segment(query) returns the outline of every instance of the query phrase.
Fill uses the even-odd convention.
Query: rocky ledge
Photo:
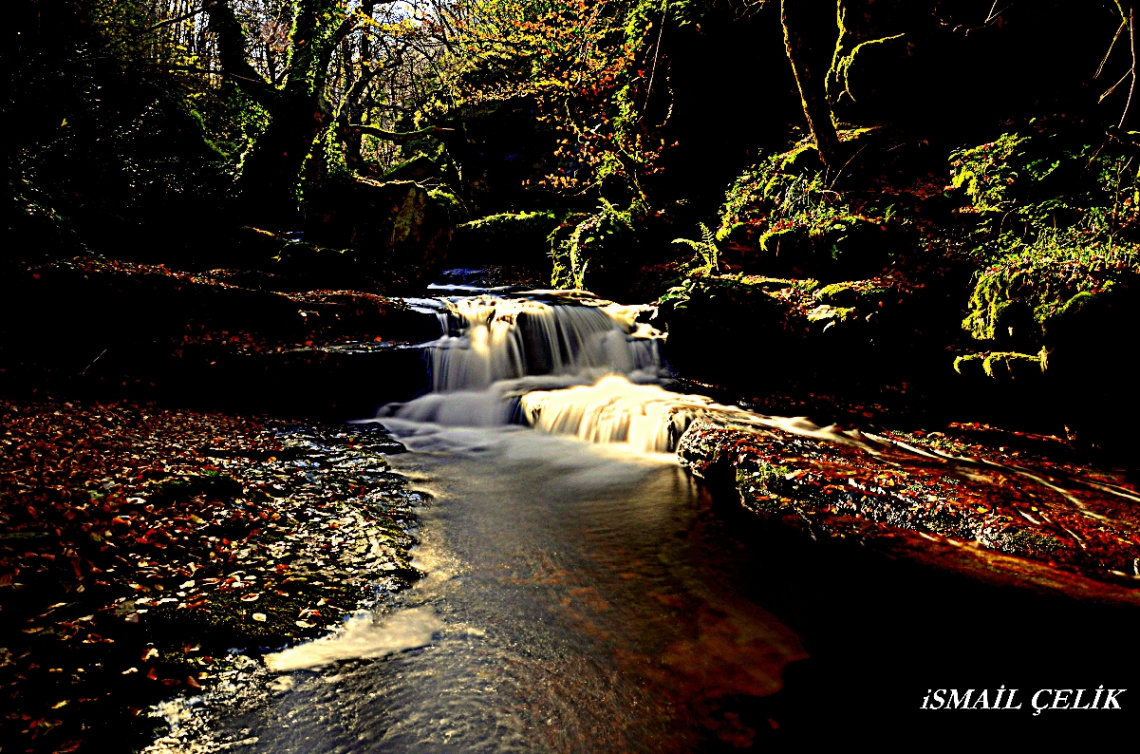
[[[784,525],[817,539],[848,540],[889,553],[999,584],[1016,585],[1108,602],[1140,605],[1140,501],[1136,479],[1123,470],[1097,470],[1085,464],[1054,438],[993,430],[983,425],[950,425],[944,432],[884,432],[873,434],[791,426],[790,430],[719,416],[698,418],[681,439],[678,454],[695,474],[772,523]]]

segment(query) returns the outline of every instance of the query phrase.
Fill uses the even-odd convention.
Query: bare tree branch
[[[456,129],[431,126],[411,132],[394,132],[361,124],[348,124],[346,128],[363,134],[375,136],[387,140],[400,142],[407,141],[427,136],[456,133]]]
[[[1128,21],[1130,34],[1131,50],[1132,57],[1131,80],[1128,97],[1118,127],[1123,128],[1124,123],[1131,105],[1137,82],[1137,55],[1136,40],[1135,11],[1133,3],[1129,3],[1129,16]]]

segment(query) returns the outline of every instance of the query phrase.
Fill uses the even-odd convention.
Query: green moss
[[[716,235],[718,241],[730,241],[737,246],[753,246],[770,256],[791,257],[790,263],[799,267],[809,257],[816,261],[837,260],[849,252],[857,252],[851,259],[871,259],[884,247],[883,227],[900,225],[892,207],[876,208],[864,200],[856,209],[846,195],[836,191],[824,174],[813,144],[806,138],[784,153],[774,154],[746,169],[730,187],[720,211],[721,219]],[[872,129],[854,129],[841,132],[839,137],[846,142],[869,133]]]
[[[414,156],[389,168],[384,174],[382,180],[386,181],[401,180],[426,181],[426,179],[438,177],[441,171],[435,161],[423,153],[416,153]]]
[[[1048,367],[1047,351],[1036,354],[1003,351],[978,353],[960,356],[955,359],[953,367],[960,374],[967,375],[976,374],[980,370],[986,377],[1007,379],[1030,378],[1041,375]]]
[[[784,173],[801,173],[820,170],[822,166],[816,146],[811,140],[798,144],[792,149],[777,156],[779,163],[779,170]]]
[[[986,341],[1010,340],[1035,346],[1041,343],[1048,325],[1074,316],[1124,282],[1135,280],[1140,273],[1140,245],[1117,246],[1094,242],[1084,246],[1068,243],[1069,239],[1062,239],[1060,244],[1045,240],[1021,248],[979,271],[968,303],[968,314],[961,326],[976,339]]]
[[[579,289],[587,286],[587,271],[591,268],[600,273],[612,272],[628,258],[636,243],[635,215],[645,211],[640,202],[635,201],[624,211],[603,198],[595,212],[584,217],[571,227],[567,222],[554,229],[548,237],[551,246],[552,272],[552,284],[559,288]]]
[[[820,285],[817,280],[809,278],[792,279],[761,276],[742,276],[730,278],[722,278],[726,283],[730,282],[735,285],[742,287],[759,289],[766,292],[770,292],[793,288],[802,293],[808,293],[816,289]]]
[[[431,200],[448,211],[450,217],[456,222],[468,214],[468,209],[462,200],[453,193],[443,188],[436,187],[429,189],[428,194]]]
[[[822,287],[815,293],[816,297],[821,303],[839,307],[854,307],[859,305],[876,304],[891,292],[888,289],[873,285],[869,285],[864,281],[835,283]]]
[[[1051,321],[1059,321],[1078,316],[1089,307],[1099,300],[1103,294],[1094,293],[1087,291],[1080,291],[1072,297],[1053,313],[1046,317],[1046,325]],[[1104,287],[1105,292],[1109,292],[1114,285],[1112,281],[1108,281]]]
[[[427,193],[416,184],[408,188],[393,219],[393,242],[398,244],[409,240],[418,237],[421,228],[424,224],[429,200]]]
[[[852,45],[848,44],[855,37],[841,22],[839,39],[828,75],[828,96],[833,101],[840,101],[844,96],[855,102],[856,98],[850,89],[850,71],[861,55],[874,50],[887,43],[900,40],[905,47],[906,35],[902,33],[882,38],[866,40]],[[843,9],[840,5],[840,18],[842,19]]]
[[[999,535],[997,543],[999,550],[1013,554],[1029,555],[1037,557],[1048,556],[1066,549],[1065,545],[1053,537],[1024,529],[1005,530]]]
[[[466,252],[474,255],[495,257],[501,255],[504,249],[525,253],[529,249],[540,257],[546,252],[546,238],[559,222],[558,216],[552,211],[535,211],[537,212],[503,213],[487,216],[457,226],[454,242],[457,247]]]
[[[771,514],[777,514],[791,507],[791,500],[780,494],[778,490],[780,484],[791,471],[788,467],[758,463],[755,468],[747,470],[737,469],[735,477],[736,485],[745,506],[751,509]]]
[[[821,305],[808,312],[807,316],[808,322],[820,322],[841,323],[856,318],[856,309],[852,307],[835,307],[827,305]]]
[[[954,187],[965,191],[975,209],[981,212],[1000,212],[1007,202],[1010,188],[1020,176],[1019,161],[1013,158],[1025,155],[1025,146],[1029,141],[1029,137],[1021,137],[1016,134],[1004,134],[995,141],[951,153],[951,182]]]
[[[200,474],[184,474],[168,477],[155,484],[149,497],[155,502],[176,502],[188,500],[199,495],[225,500],[232,500],[242,495],[243,487],[240,481],[222,472],[206,471]]]
[[[967,519],[954,510],[945,507],[941,507],[930,512],[923,520],[923,524],[928,531],[946,536],[973,539],[973,532]]]

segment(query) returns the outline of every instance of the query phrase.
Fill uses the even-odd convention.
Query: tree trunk
[[[236,186],[242,212],[252,224],[271,230],[288,230],[299,226],[297,187],[303,165],[311,151],[315,140],[330,120],[330,116],[317,108],[314,97],[311,101],[296,102],[284,105],[270,112],[270,122],[244,160]]]
[[[797,84],[806,120],[823,164],[828,168],[838,167],[839,142],[826,92],[827,67],[819,62],[823,59],[805,38],[805,33],[812,28],[826,24],[827,19],[835,21],[834,30],[838,33],[837,8],[836,0],[781,0],[781,22],[783,26],[786,50]],[[834,36],[830,42],[834,46]]]

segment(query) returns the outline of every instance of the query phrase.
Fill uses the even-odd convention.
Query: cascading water
[[[453,427],[485,427],[527,423],[550,432],[576,435],[595,442],[628,443],[643,451],[669,450],[677,434],[673,409],[665,407],[671,394],[650,384],[660,381],[664,373],[659,347],[664,335],[641,320],[648,307],[625,307],[578,294],[569,295],[550,292],[514,298],[483,296],[448,300],[447,310],[438,314],[443,335],[428,346],[433,392],[409,402],[385,407],[379,416],[392,428],[409,430],[414,423]],[[583,402],[577,408],[561,407],[566,398]],[[559,408],[542,409],[549,401],[559,402]],[[667,423],[650,427],[654,420]]]
[[[513,298],[484,295],[448,300],[446,310],[437,312],[443,336],[428,345],[434,391],[410,402],[386,406],[379,415],[387,426],[403,433],[423,432],[425,427],[491,427],[523,423],[549,433],[570,435],[591,443],[613,445],[644,454],[673,452],[686,428],[698,417],[713,414],[735,421],[780,428],[789,432],[851,442],[850,438],[800,419],[760,416],[695,395],[672,392],[661,386],[666,373],[659,350],[665,335],[642,320],[650,308],[607,303],[579,292],[541,292]]]
[[[485,389],[500,381],[543,375],[588,377],[609,373],[629,374],[639,372],[655,377],[661,366],[657,345],[662,334],[635,320],[644,308],[601,304],[593,299],[572,303],[554,302],[525,298],[509,299],[483,296],[452,301],[447,312],[439,314],[445,335],[431,345],[432,381],[434,392],[452,392]]]

